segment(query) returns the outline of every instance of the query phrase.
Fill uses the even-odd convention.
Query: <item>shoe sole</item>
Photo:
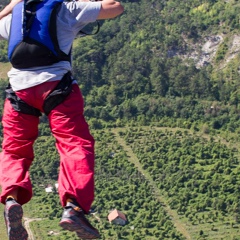
[[[64,220],[63,218],[59,224],[64,230],[73,231],[71,232],[76,232],[78,236],[79,237],[83,239],[96,239],[100,237],[100,235],[95,233],[90,229],[82,226],[83,225],[77,224],[67,219],[68,220]]]
[[[22,206],[18,204],[16,204],[11,206],[10,206],[7,211],[8,213],[6,214],[7,216],[8,221],[6,219],[6,215],[5,217],[5,221],[8,222],[8,231],[9,240],[27,240],[28,238],[28,234],[25,228],[23,227],[22,222],[23,213]]]

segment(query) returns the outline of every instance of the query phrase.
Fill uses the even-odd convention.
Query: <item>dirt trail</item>
[[[170,207],[167,203],[166,199],[164,199],[161,195],[160,191],[157,187],[149,173],[143,169],[141,164],[136,156],[133,152],[130,146],[127,145],[124,140],[119,136],[119,132],[118,129],[111,129],[114,134],[118,142],[123,148],[127,153],[130,156],[129,161],[131,161],[145,177],[148,180],[152,187],[154,191],[154,193],[156,197],[162,205],[167,213],[171,216],[173,223],[176,228],[187,240],[191,240],[191,237],[187,230],[185,226],[180,220],[178,214],[170,208]]]
[[[35,240],[34,236],[31,230],[29,223],[33,221],[39,221],[43,219],[41,218],[32,218],[34,219],[24,217],[24,224],[26,231],[27,229],[28,235],[28,240]]]

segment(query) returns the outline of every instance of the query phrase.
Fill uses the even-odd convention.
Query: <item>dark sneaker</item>
[[[22,224],[22,220],[23,214],[22,206],[13,199],[6,201],[4,212],[4,216],[8,234],[9,240],[26,240],[28,239],[28,235],[26,230],[25,229]]]
[[[86,218],[83,211],[81,210],[75,210],[77,206],[69,202],[68,202],[63,212],[62,218],[59,224],[63,229],[76,232],[78,237],[82,239],[95,239],[100,238],[100,234],[99,234],[98,230],[93,227]]]

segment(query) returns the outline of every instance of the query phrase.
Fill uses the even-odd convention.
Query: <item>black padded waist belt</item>
[[[66,98],[70,93],[72,89],[72,84],[73,80],[71,74],[71,72],[67,72],[59,82],[53,91],[50,92],[44,101],[43,108],[45,114],[48,115],[52,110],[66,99]],[[11,104],[15,111],[17,111],[26,114],[37,116],[41,116],[41,111],[38,109],[31,106],[19,98],[12,89],[10,84],[9,84],[5,91],[6,93],[6,98],[9,99]]]

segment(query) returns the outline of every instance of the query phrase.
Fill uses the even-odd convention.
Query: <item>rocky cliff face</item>
[[[219,46],[222,42],[223,41],[223,37],[219,35],[215,36],[211,36],[207,37],[204,39],[205,41],[201,48],[201,49],[199,52],[199,58],[194,60],[196,60],[196,65],[198,68],[202,68],[201,67],[211,63],[213,60],[215,56]]]
[[[233,59],[240,53],[240,35],[234,35],[226,40],[224,36],[225,35],[211,35],[213,36],[208,36],[206,37],[200,42],[193,44],[187,39],[183,37],[184,40],[187,46],[187,51],[172,50],[168,52],[168,56],[171,57],[178,56],[182,58],[183,59],[193,59],[197,68],[201,68],[209,64],[214,64],[214,59],[215,61],[216,54],[221,44],[225,41],[227,41],[226,43],[228,47],[228,49],[223,60],[220,65],[220,69],[224,67]]]
[[[214,36],[209,36],[205,38],[202,44],[197,44],[191,48],[195,50],[189,52],[186,57],[194,59],[197,68],[200,68],[209,64],[213,63],[215,57],[217,52],[220,45],[224,40],[224,36],[222,35],[218,35]],[[240,35],[233,35],[228,41],[227,43],[228,47],[225,57],[221,64],[221,68],[222,67],[226,66],[228,62],[235,58],[240,52]]]

